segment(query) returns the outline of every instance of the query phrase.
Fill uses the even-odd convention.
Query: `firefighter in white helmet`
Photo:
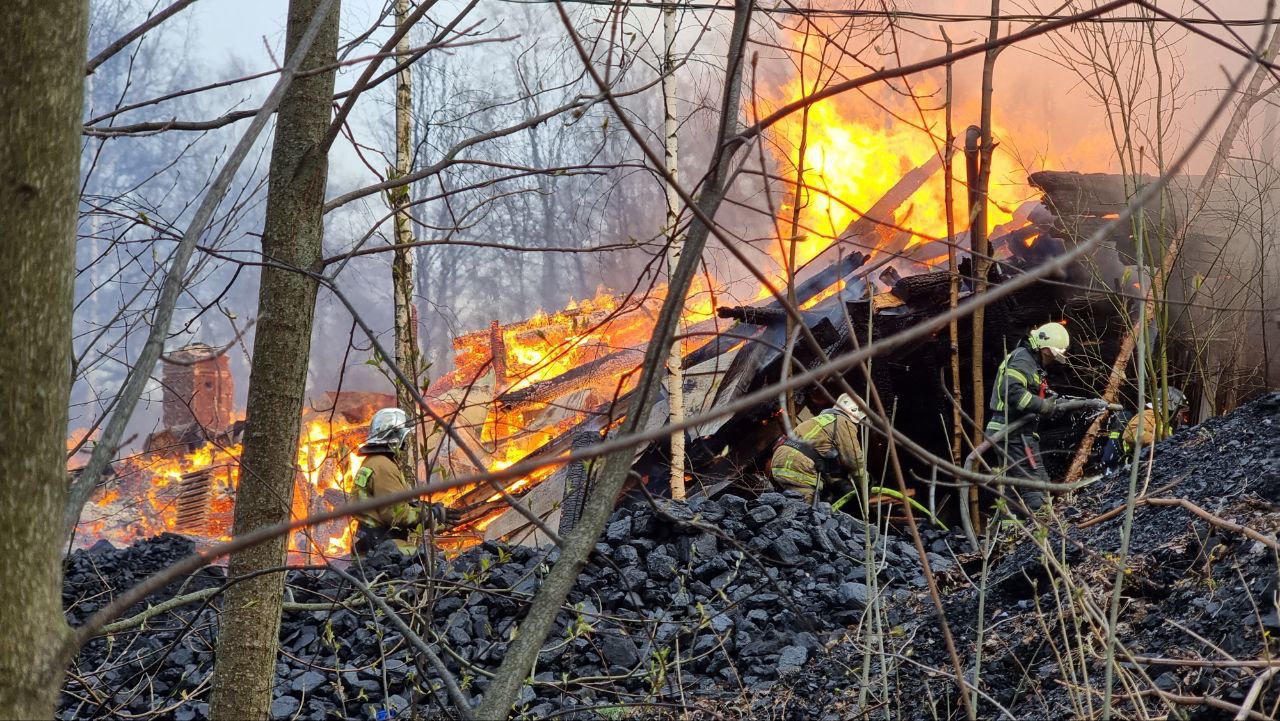
[[[412,429],[405,411],[399,408],[386,408],[376,412],[371,421],[368,437],[358,452],[366,458],[355,478],[355,493],[358,500],[384,496],[410,488],[399,465],[399,456]],[[428,523],[445,524],[457,521],[450,509],[439,503],[424,504],[412,498],[359,515],[359,526],[353,549],[358,553],[369,553],[387,540],[394,540],[402,552],[410,552],[416,545],[422,531]]]
[[[1039,418],[1052,415],[1058,408],[1057,400],[1049,390],[1045,368],[1065,361],[1071,337],[1063,323],[1051,322],[1038,327],[1004,359],[998,369],[992,388],[989,404],[991,414],[985,430],[988,437],[998,434],[1008,426],[1030,416],[1030,420],[996,444],[1003,457],[1001,463],[1006,473],[1043,482],[1050,480],[1043,463],[1037,430]],[[1042,491],[1023,491],[1022,500],[1033,511],[1043,505],[1045,497]],[[1082,402],[1086,407],[1105,408],[1107,403],[1099,398]]]
[[[792,436],[783,436],[775,447],[769,467],[773,478],[783,489],[799,491],[808,500],[812,500],[814,493],[844,479],[856,478],[862,469],[862,452],[858,437],[858,426],[866,416],[848,394],[841,394],[834,406],[799,424],[794,428]]]

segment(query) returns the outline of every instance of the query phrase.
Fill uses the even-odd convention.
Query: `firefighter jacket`
[[[858,425],[844,413],[832,408],[796,425],[793,434],[796,440],[811,447],[815,455],[831,459],[838,464],[843,473],[856,477],[862,470],[861,449],[857,434]],[[820,470],[812,457],[799,449],[788,445],[779,445],[774,451],[771,461],[772,476],[782,485],[797,490],[810,498],[816,487]]]
[[[1141,443],[1144,448],[1148,447],[1158,440],[1156,436],[1157,421],[1154,409],[1148,408],[1137,414],[1130,420],[1124,431],[1123,439],[1126,452],[1130,451],[1135,445],[1141,432]],[[1170,429],[1167,423],[1159,437],[1161,439],[1169,435]]]
[[[355,478],[355,491],[357,499],[361,500],[383,496],[410,488],[392,453],[374,452],[366,457]],[[359,520],[366,525],[386,527],[411,528],[423,521],[419,506],[411,501],[403,501],[395,504],[362,514]]]
[[[992,412],[988,431],[995,431],[1030,414],[1040,415],[1045,406],[1048,387],[1046,374],[1033,351],[1025,345],[1019,345],[1000,364],[993,384],[989,405]],[[1034,433],[1036,424],[1033,420],[1026,432]]]

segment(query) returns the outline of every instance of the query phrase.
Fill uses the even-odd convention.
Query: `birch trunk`
[[[669,5],[663,12],[664,52],[662,66],[662,82],[664,125],[664,159],[667,172],[672,179],[678,178],[678,124],[676,118],[676,82],[674,76],[674,45],[676,33],[676,10]],[[665,384],[669,400],[669,418],[672,423],[678,423],[684,419],[682,364],[682,342],[678,338],[671,346],[667,360]],[[668,181],[665,188],[667,204],[666,226],[669,234],[666,260],[669,277],[673,277],[683,251],[683,240],[678,234],[680,198],[672,182]],[[674,499],[683,500],[686,495],[684,478],[685,456],[684,431],[676,431],[671,436],[671,492]]]

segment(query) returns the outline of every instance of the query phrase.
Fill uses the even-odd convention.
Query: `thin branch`
[[[141,36],[153,29],[195,2],[197,0],[177,0],[160,12],[153,15],[106,47],[86,63],[85,75],[91,75],[101,65],[125,47]]]
[[[439,657],[420,636],[415,633],[386,602],[365,584],[345,570],[331,563],[329,569],[349,583],[383,613],[386,618],[419,653],[426,657],[444,685],[450,699],[459,715],[468,720],[473,718],[468,700],[459,687],[456,680]]]

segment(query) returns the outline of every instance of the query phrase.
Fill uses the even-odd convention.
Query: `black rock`
[[[612,543],[620,543],[625,541],[631,537],[633,525],[632,517],[628,516],[623,516],[617,520],[613,521],[608,524],[605,536],[606,540]]]
[[[601,652],[605,660],[612,665],[629,669],[635,666],[639,661],[639,655],[636,647],[632,640],[619,634],[610,633],[603,636],[600,641]]]
[[[779,654],[778,662],[778,669],[780,674],[784,674],[795,671],[800,669],[808,659],[808,650],[803,646],[790,645],[783,648]]]
[[[615,562],[622,566],[632,566],[639,563],[640,556],[635,547],[628,545],[622,545],[613,549],[612,556]]]
[[[293,691],[309,694],[329,679],[323,674],[316,671],[306,671],[292,681],[291,686]]]
[[[780,536],[773,541],[770,547],[777,558],[789,561],[796,558],[799,554],[799,549],[793,540],[786,536]]]
[[[659,549],[648,555],[646,562],[646,566],[650,574],[656,578],[664,581],[669,580],[675,576],[675,569],[676,559]]]
[[[772,506],[760,504],[753,507],[748,515],[756,525],[761,525],[775,518],[778,514],[776,509]]]
[[[270,714],[272,719],[289,719],[300,709],[301,705],[298,699],[291,696],[282,696],[272,701],[270,708]]]
[[[1164,691],[1169,692],[1177,688],[1181,682],[1178,676],[1171,672],[1166,671],[1158,676],[1154,681],[1156,687]]]
[[[836,597],[839,602],[846,605],[853,604],[865,608],[869,600],[869,589],[865,584],[853,582],[846,582],[839,585],[836,590]]]

